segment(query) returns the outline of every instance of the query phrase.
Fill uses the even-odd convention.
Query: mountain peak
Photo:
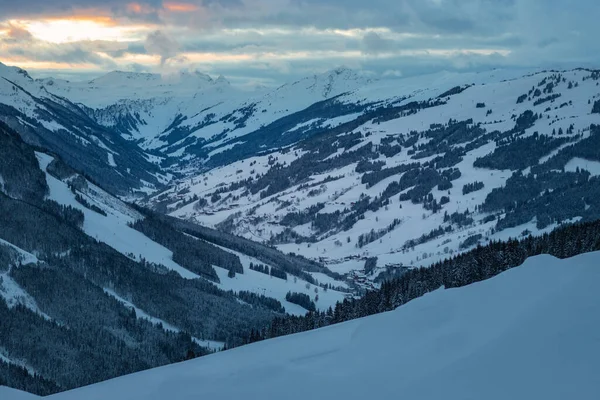
[[[13,75],[17,74],[20,75],[28,80],[33,80],[27,71],[21,68],[14,66],[9,66],[0,62],[0,75],[3,76]]]
[[[344,66],[341,66],[329,71],[329,74],[341,75],[346,74],[355,74],[355,71],[352,69],[348,67]]]
[[[112,71],[98,78],[94,79],[89,82],[91,84],[102,84],[104,85],[109,84],[120,85],[127,84],[131,82],[144,82],[155,81],[161,79],[161,76],[157,74],[136,72],[124,71]]]
[[[191,79],[198,80],[206,82],[213,82],[213,78],[208,75],[197,70],[191,71],[185,71],[185,70],[179,72],[179,77],[182,79]]]
[[[230,84],[230,83],[223,75],[219,75],[215,82],[221,84],[231,85]]]

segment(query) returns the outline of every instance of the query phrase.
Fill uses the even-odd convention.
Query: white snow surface
[[[238,292],[243,290],[252,292],[279,300],[284,307],[287,313],[295,315],[302,315],[306,314],[307,310],[300,306],[289,302],[284,298],[288,292],[294,292],[306,294],[314,301],[318,294],[318,299],[315,303],[316,308],[322,311],[326,311],[330,307],[334,308],[337,302],[341,302],[344,298],[344,294],[334,290],[329,290],[325,291],[321,288],[301,279],[288,274],[288,279],[284,280],[267,275],[250,269],[250,263],[272,266],[259,260],[234,251],[228,250],[239,257],[244,269],[244,274],[238,274],[233,278],[228,278],[228,270],[215,266],[213,266],[220,280],[218,287],[224,290],[231,290]],[[334,280],[323,274],[320,274],[330,279],[338,285],[343,286],[343,283]],[[329,283],[324,281],[320,281],[320,283]]]
[[[7,274],[0,274],[1,281],[0,282],[0,298],[3,298],[7,305],[12,308],[18,305],[22,305],[42,316],[49,321],[51,319],[39,309],[33,297],[28,293],[11,277]]]
[[[83,229],[86,234],[108,245],[123,254],[138,260],[142,257],[151,262],[162,265],[178,273],[184,278],[195,279],[197,275],[175,263],[172,258],[173,252],[151,240],[140,232],[128,226],[128,223],[143,217],[124,203],[105,192],[98,187],[90,183],[86,193],[82,194],[86,200],[104,210],[108,216],[104,216],[85,207],[75,200],[75,196],[71,191],[66,183],[59,180],[47,173],[46,169],[53,158],[45,153],[36,153],[42,170],[46,172],[46,178],[50,191],[49,198],[56,201],[60,204],[71,206],[83,212],[85,217]]]
[[[117,167],[117,165],[115,161],[114,156],[111,152],[107,153],[108,161],[109,165],[112,167]]]
[[[7,400],[26,400],[39,399],[40,397],[32,394],[14,389],[4,386],[0,386],[0,398]]]
[[[589,253],[566,260],[559,260],[547,255],[530,258],[523,266],[508,271],[494,278],[462,288],[436,291],[413,301],[393,311],[317,330],[266,341],[174,365],[158,368],[52,396],[55,400],[132,400],[195,399],[227,400],[247,398],[254,399],[361,399],[365,398],[427,400],[447,399],[526,400],[534,399],[559,400],[570,398],[595,400],[600,398],[600,348],[599,333],[600,292],[596,289],[600,276],[600,253]],[[19,400],[19,392],[1,391],[4,400]]]
[[[589,71],[581,70],[561,71],[564,80],[553,91],[562,96],[553,102],[535,104],[536,97],[517,104],[517,98],[556,73],[550,71],[497,70],[479,73],[439,73],[435,75],[373,81],[354,79],[348,70],[331,74],[339,88],[343,81],[346,89],[331,92],[342,94],[337,100],[345,104],[380,101],[384,104],[403,104],[435,98],[452,87],[470,85],[468,89],[447,98],[445,104],[380,123],[368,121],[353,131],[364,134],[358,147],[370,142],[377,145],[388,136],[427,130],[432,123],[445,124],[451,119],[461,121],[472,119],[488,132],[511,130],[515,124],[513,118],[529,109],[543,116],[524,135],[551,135],[554,129],[566,131],[572,126],[574,135],[582,135],[539,159],[539,164],[545,163],[560,150],[589,136],[589,124],[600,124],[600,115],[590,113],[590,103],[598,98],[598,82],[587,78]],[[459,245],[470,236],[482,234],[482,245],[490,241],[516,237],[529,230],[534,235],[545,233],[555,225],[539,231],[535,220],[514,229],[495,232],[495,221],[482,223],[488,214],[477,211],[473,215],[475,223],[472,227],[457,229],[413,248],[403,249],[404,244],[444,225],[444,213],[474,211],[494,189],[503,187],[514,171],[474,168],[473,161],[494,151],[497,144],[491,142],[468,152],[456,167],[463,175],[453,182],[453,188],[448,191],[431,191],[438,203],[444,195],[451,200],[440,213],[433,213],[409,201],[400,202],[395,195],[390,205],[374,212],[370,211],[350,229],[317,234],[310,224],[292,227],[294,233],[306,237],[316,236],[316,244],[304,241],[276,245],[283,253],[292,252],[324,263],[331,270],[342,274],[363,269],[365,258],[378,256],[378,267],[405,265],[412,266],[425,266],[463,251]],[[166,195],[170,215],[214,227],[229,218],[233,218],[234,234],[265,243],[286,229],[280,222],[287,213],[305,211],[320,202],[326,205],[319,213],[331,213],[349,208],[365,194],[373,198],[380,195],[390,183],[399,180],[400,175],[389,177],[371,187],[361,183],[361,175],[355,172],[356,164],[334,169],[310,177],[308,182],[317,186],[300,189],[300,183],[267,198],[239,189],[222,195],[222,200],[202,206],[193,201],[193,196],[210,198],[210,194],[223,187],[265,174],[271,169],[269,158],[275,158],[279,164],[288,165],[303,155],[301,146],[291,146],[288,152],[279,151],[233,162],[228,165],[199,173],[189,170],[190,175],[174,182],[168,190],[154,197],[163,201]],[[299,110],[299,102],[316,95],[306,79],[299,83],[287,85],[264,96],[262,103],[268,111],[259,117],[274,118]],[[395,229],[362,248],[357,246],[359,236],[389,226],[396,218],[402,221]],[[416,160],[404,149],[392,157],[382,156],[377,160],[386,162],[385,168],[416,162],[425,163],[432,158]],[[565,170],[586,169],[593,175],[600,175],[600,163],[576,158],[566,165]],[[475,181],[485,182],[483,190],[463,195],[462,186]],[[331,157],[353,150],[340,148]],[[327,176],[339,179],[319,185]],[[309,191],[320,188],[320,194],[309,196]],[[334,118],[319,123],[335,125]],[[259,122],[251,117],[248,126]],[[476,108],[481,101],[486,108]],[[418,145],[424,144],[428,140],[420,139]],[[301,127],[303,122],[288,132]],[[569,83],[577,84],[569,89]]]
[[[583,158],[576,157],[571,160],[565,165],[565,171],[576,172],[577,168],[588,171],[592,176],[596,176],[600,175],[600,162],[583,159]]]

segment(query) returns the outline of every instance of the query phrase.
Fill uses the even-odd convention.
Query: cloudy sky
[[[87,79],[115,69],[166,73],[179,70],[197,70],[213,75],[224,74],[232,83],[273,85],[340,66],[350,67],[372,76],[406,76],[443,70],[480,70],[489,68],[600,66],[600,46],[595,29],[600,19],[600,5],[597,0],[221,0],[41,0],[0,0],[0,62],[25,68],[34,76],[55,76],[73,79]]]

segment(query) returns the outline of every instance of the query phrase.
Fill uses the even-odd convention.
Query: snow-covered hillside
[[[546,232],[565,222],[600,218],[599,189],[600,139],[600,72],[586,69],[559,71],[496,70],[478,73],[447,73],[399,79],[372,80],[344,67],[268,90],[249,92],[231,86],[223,76],[215,79],[195,71],[169,75],[114,72],[88,82],[70,82],[53,79],[33,80],[22,70],[0,66],[1,101],[13,110],[3,117],[34,143],[39,142],[62,156],[87,153],[74,159],[75,167],[84,171],[104,188],[127,199],[139,201],[157,211],[219,229],[324,263],[337,274],[346,274],[347,284],[371,287],[386,277],[402,273],[406,267],[426,265],[486,242]],[[366,261],[378,257],[375,268],[364,271]]]
[[[95,185],[89,182],[77,190],[72,190],[69,185],[70,180],[61,181],[47,172],[48,166],[54,159],[45,153],[36,153],[40,166],[45,173],[49,191],[48,198],[65,206],[69,206],[81,211],[84,215],[83,231],[91,237],[106,244],[122,254],[136,261],[144,260],[164,267],[187,279],[201,279],[202,277],[174,261],[173,251],[152,240],[141,232],[131,227],[132,223],[145,217],[125,203],[114,197]],[[240,258],[244,271],[232,278],[228,277],[228,270],[218,266],[214,266],[220,281],[216,284],[219,288],[236,292],[247,291],[275,299],[281,302],[289,314],[304,315],[307,310],[286,300],[286,294],[290,292],[303,293],[319,300],[314,303],[319,310],[326,310],[345,298],[344,294],[334,290],[323,291],[318,284],[310,283],[299,277],[290,276],[286,279],[279,279],[250,269],[250,263],[263,264],[260,260],[232,250],[224,249]],[[86,205],[75,198],[82,195]],[[336,282],[343,287],[343,282]],[[97,206],[96,210],[90,209]]]
[[[16,387],[46,394],[205,354],[225,344],[238,345],[269,334],[274,336],[366,314],[336,303],[395,276],[418,276],[424,270],[412,270],[496,240],[540,234],[567,222],[600,220],[600,71],[493,71],[476,74],[440,73],[432,76],[372,81],[344,67],[269,90],[246,92],[233,87],[222,77],[215,79],[196,72],[168,76],[114,72],[86,83],[32,79],[25,71],[0,65],[0,209],[0,312],[0,371]],[[598,254],[559,263],[544,256],[488,282],[456,290],[438,291],[390,313],[310,333],[253,345],[186,364],[159,370],[166,380],[155,379],[153,371],[64,395],[109,397],[130,395],[129,385],[141,386],[133,395],[172,394],[173,387],[189,388],[179,396],[238,397],[242,391],[264,397],[365,397],[379,381],[384,398],[401,391],[411,398],[439,398],[442,389],[457,397],[466,388],[473,397],[513,397],[508,389],[531,395],[548,374],[559,374],[592,391],[581,370],[577,378],[561,367],[589,361],[572,342],[561,339],[594,331],[581,316],[596,300],[588,290],[597,274],[590,266]],[[399,297],[364,306],[372,312],[388,310],[427,288],[418,281]],[[285,312],[299,316],[310,308],[325,312],[282,319],[289,325],[275,324]],[[515,384],[501,389],[488,376],[502,376]],[[547,390],[558,397],[561,381],[553,379]],[[525,371],[536,371],[529,387],[520,379]],[[518,368],[508,368],[507,360],[521,356]],[[21,333],[18,339],[6,330],[9,325]],[[536,360],[553,369],[536,370]],[[202,378],[217,382],[217,386],[203,385]],[[123,201],[134,200],[153,211]],[[225,385],[234,378],[241,386]]]
[[[39,397],[35,395],[17,390],[4,386],[0,386],[0,394],[3,399],[18,400],[32,400],[39,399]]]
[[[356,89],[370,82],[350,70],[341,68],[325,74],[312,76],[291,84],[284,85],[272,91],[264,90],[249,92],[232,87],[224,77],[214,78],[198,72],[186,72],[162,76],[157,74],[114,72],[88,82],[71,82],[53,79],[39,80],[40,85],[50,93],[67,98],[83,107],[95,121],[120,133],[126,139],[139,141],[140,146],[147,150],[160,153],[165,157],[175,157],[178,163],[193,160],[206,153],[198,151],[201,146],[208,152],[213,148],[220,148],[220,152],[228,147],[221,147],[225,142],[250,133],[282,117],[304,109],[316,103]]]
[[[286,313],[303,316],[309,309],[326,310],[349,295],[340,281],[341,292],[329,286],[336,278],[322,266],[243,239],[191,224],[180,228],[171,220],[133,206],[112,195],[69,166],[57,154],[25,144],[17,132],[0,122],[0,306],[0,382],[37,393],[52,393],[93,383],[117,376],[206,354],[221,348],[245,343],[252,330],[261,329],[275,317],[283,317]]]
[[[122,138],[112,130],[94,121],[82,108],[63,96],[54,94],[48,90],[50,81],[35,81],[24,70],[14,67],[8,67],[0,62],[0,120],[16,130],[27,143],[44,148],[56,153],[69,162],[71,166],[86,173],[112,192],[123,196],[136,192],[143,192],[155,190],[171,178],[170,173],[161,173],[160,169],[153,163],[154,159],[146,154],[137,146]]]
[[[292,128],[280,121],[282,131],[261,129],[260,134],[294,135],[301,130],[303,139],[283,149],[231,159],[229,163],[173,182],[169,189],[152,197],[149,203],[174,216],[225,229],[253,240],[268,242],[285,252],[294,252],[323,262],[336,273],[361,272],[367,258],[378,257],[377,269],[370,278],[374,279],[382,272],[391,273],[402,266],[426,265],[481,243],[549,231],[561,223],[600,216],[600,205],[594,201],[600,157],[598,152],[600,132],[593,124],[600,124],[600,111],[594,112],[594,105],[600,101],[599,73],[587,70],[537,72],[523,75],[523,71],[494,71],[476,74],[441,74],[406,79],[366,82],[344,93],[327,107],[337,109],[327,117],[308,119],[315,111],[295,115],[301,123]],[[516,189],[539,186],[576,198],[586,192],[591,199],[559,215],[554,210],[565,206],[551,205],[547,214],[542,211],[543,189],[535,193],[521,193]],[[531,210],[519,215],[507,205],[493,201],[506,195],[505,191],[515,193],[517,202],[531,200]],[[208,155],[215,157],[243,148],[260,139],[258,134],[239,138],[245,144]],[[587,186],[575,194],[568,193],[566,181]],[[518,182],[519,170],[529,182]]]
[[[59,400],[82,399],[163,399],[169,397],[183,400],[200,398],[221,399],[253,398],[320,399],[408,398],[417,400],[436,399],[563,399],[573,397],[592,400],[600,397],[600,383],[596,375],[600,368],[600,345],[596,337],[600,326],[597,318],[592,317],[600,312],[600,297],[595,284],[600,278],[600,253],[589,253],[565,260],[544,256],[528,259],[525,264],[486,281],[460,288],[433,292],[391,312],[352,321],[323,329],[262,342],[195,360],[119,378],[50,397]],[[18,394],[10,391],[2,393],[4,400],[19,399]]]

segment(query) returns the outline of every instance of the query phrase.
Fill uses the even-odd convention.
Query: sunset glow
[[[119,26],[114,21],[107,17],[85,17],[81,18],[73,18],[24,21],[8,21],[12,24],[22,27],[31,33],[35,38],[52,43],[66,43],[71,42],[100,40],[117,42],[138,40],[143,37],[143,32],[149,30],[145,27],[139,26]]]
[[[200,8],[197,5],[188,3],[172,2],[166,2],[162,4],[167,11],[176,12],[191,12],[196,11]]]
[[[558,67],[556,60],[569,59],[591,64],[599,60],[600,49],[592,36],[580,33],[595,29],[596,19],[583,8],[573,8],[568,17],[572,24],[556,24],[555,20],[565,17],[561,8],[542,0],[531,0],[516,2],[411,0],[356,2],[341,0],[106,0],[21,0],[31,5],[25,8],[14,2],[3,1],[0,7],[0,62],[10,63],[42,73],[59,68],[71,69],[75,79],[78,72],[86,73],[92,69],[107,72],[117,69],[162,73],[164,69],[196,69],[215,75],[253,77],[262,82],[270,78],[275,85],[310,72],[323,72],[343,65],[362,70],[372,76],[386,76],[388,71],[400,71],[402,76],[447,70],[474,70],[533,66]],[[536,23],[518,24],[523,19]]]

